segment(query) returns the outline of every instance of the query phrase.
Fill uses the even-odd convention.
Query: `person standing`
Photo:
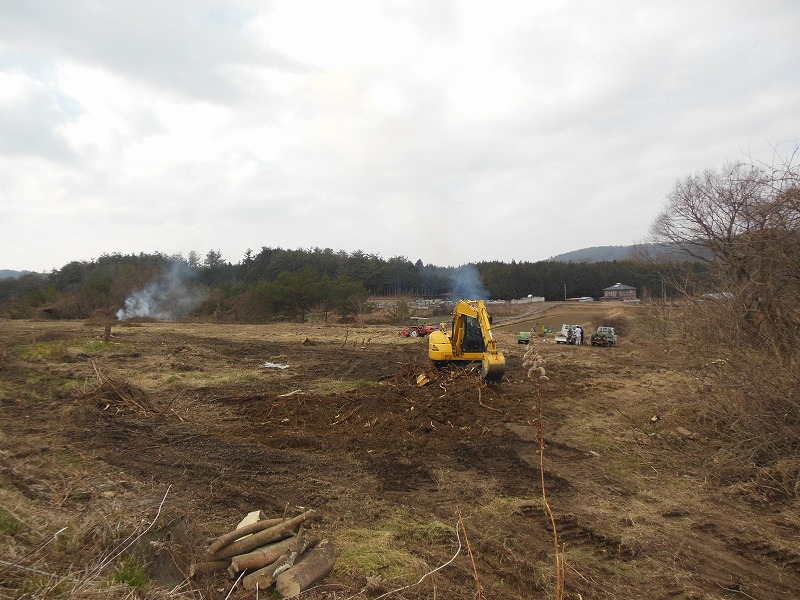
[[[577,325],[575,329],[575,344],[578,345],[582,345],[583,341],[583,331],[581,326]]]

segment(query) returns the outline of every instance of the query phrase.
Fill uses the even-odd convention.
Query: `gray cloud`
[[[258,11],[259,3],[233,2],[222,4],[216,2],[184,0],[165,2],[146,0],[139,2],[51,2],[47,0],[31,0],[26,2],[5,4],[0,22],[0,36],[9,43],[42,60],[66,58],[102,68],[119,75],[141,81],[160,90],[170,90],[192,99],[236,103],[247,97],[247,82],[237,77],[236,68],[247,67],[294,71],[304,71],[309,67],[272,48],[246,27]]]
[[[73,151],[59,131],[80,109],[75,102],[41,86],[31,86],[22,97],[15,101],[0,104],[0,154],[39,156],[50,160],[63,161],[75,158]]]

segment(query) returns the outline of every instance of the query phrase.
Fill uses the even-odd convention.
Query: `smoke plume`
[[[132,293],[125,301],[125,307],[116,313],[117,319],[121,321],[129,319],[146,317],[160,320],[173,321],[187,314],[193,310],[207,298],[207,291],[188,285],[190,275],[188,267],[175,263],[157,279],[151,281],[143,288]]]
[[[488,299],[488,292],[482,282],[480,274],[476,266],[472,264],[468,264],[457,267],[451,274],[451,290],[456,299]]]

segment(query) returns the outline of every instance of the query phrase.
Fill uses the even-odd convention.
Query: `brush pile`
[[[251,513],[233,530],[215,539],[207,549],[208,561],[192,564],[191,577],[204,573],[227,570],[232,579],[241,580],[245,590],[265,590],[273,585],[283,597],[294,597],[324,578],[332,571],[335,560],[335,550],[332,542],[309,534],[304,525],[319,515],[313,510],[308,510],[292,518],[269,518],[261,511]]]

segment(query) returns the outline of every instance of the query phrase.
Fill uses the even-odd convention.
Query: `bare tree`
[[[774,169],[750,164],[727,165],[720,171],[708,171],[680,180],[668,197],[666,205],[650,228],[654,241],[675,247],[708,264],[710,268],[712,288],[706,297],[731,300],[740,314],[743,333],[758,344],[768,343],[780,357],[793,354],[800,320],[797,310],[800,297],[800,171],[796,162],[789,161]]]
[[[752,164],[730,164],[717,171],[711,170],[679,180],[651,228],[653,241],[674,247],[706,263],[710,277],[701,293],[687,293],[678,348],[704,389],[697,408],[708,425],[726,444],[714,457],[716,474],[763,484],[760,489],[780,490],[789,497],[800,492],[800,389],[800,176],[797,148],[791,157],[777,167]]]

